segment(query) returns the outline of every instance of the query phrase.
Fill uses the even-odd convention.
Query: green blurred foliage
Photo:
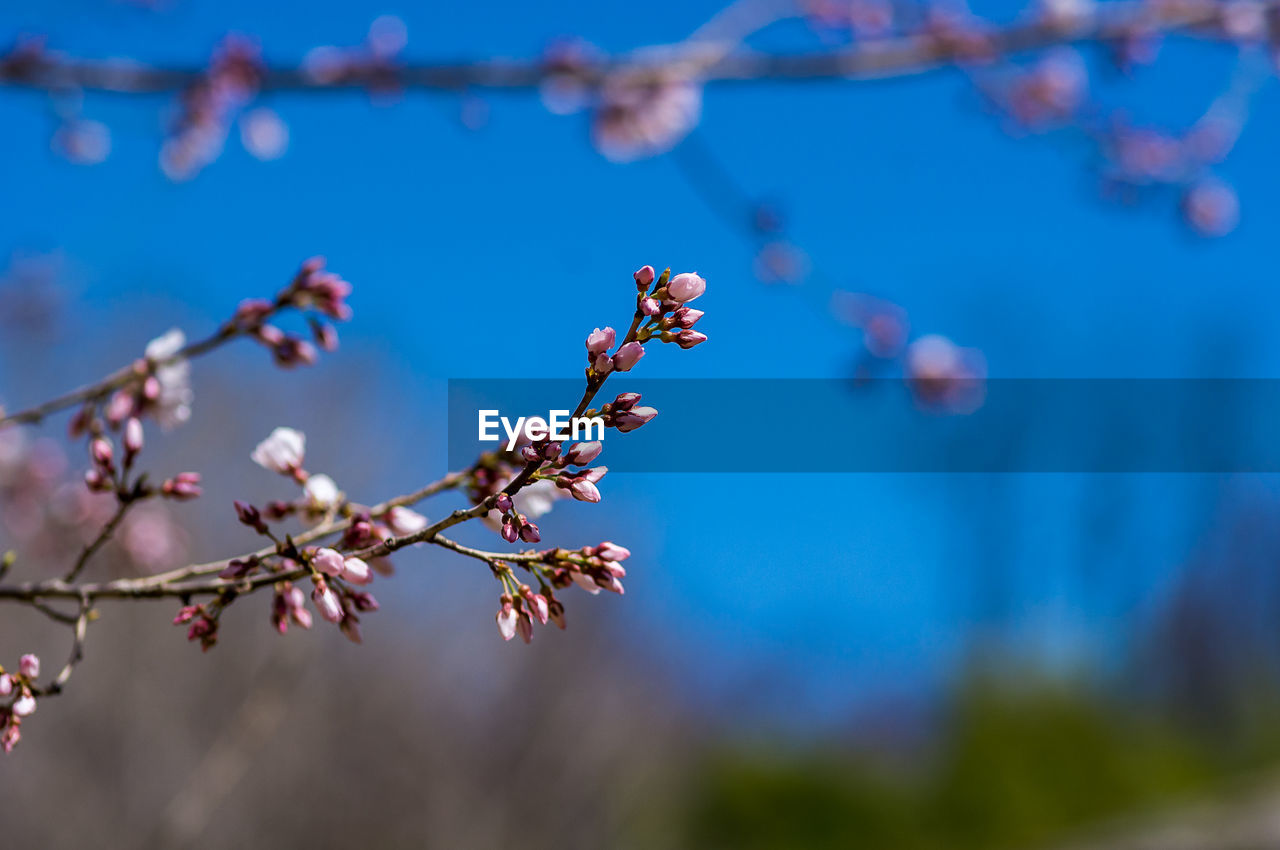
[[[1227,749],[1190,728],[1159,719],[1157,712],[1119,706],[1084,688],[1042,684],[1014,689],[977,677],[962,689],[937,733],[937,745],[905,771],[886,766],[884,761],[858,752],[793,752],[722,749],[706,761],[693,783],[684,822],[688,846],[742,850],[754,848],[892,848],[898,850],[933,848],[1035,848],[1049,845],[1109,819],[1168,808],[1204,796],[1275,756],[1277,751],[1254,737],[1254,745]]]

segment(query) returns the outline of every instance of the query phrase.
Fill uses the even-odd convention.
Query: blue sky
[[[393,107],[375,107],[360,93],[263,97],[291,125],[291,151],[279,162],[257,163],[232,140],[225,155],[189,184],[170,184],[155,166],[166,100],[90,96],[84,114],[112,126],[114,153],[102,166],[75,167],[49,154],[50,110],[38,94],[0,91],[0,126],[5,127],[0,252],[59,249],[74,267],[78,328],[104,322],[139,345],[161,328],[128,324],[140,312],[196,328],[217,322],[240,297],[276,288],[303,257],[320,252],[357,287],[345,344],[413,398],[398,408],[399,428],[439,426],[447,377],[568,377],[580,372],[581,338],[595,325],[621,321],[631,297],[630,272],[644,262],[700,271],[708,280],[704,347],[645,358],[645,377],[840,377],[858,341],[820,308],[825,296],[756,282],[748,242],[707,207],[668,157],[615,166],[591,151],[583,118],[549,116],[532,94],[483,94],[491,115],[479,132],[461,127],[458,98],[412,94]],[[837,285],[891,297],[910,311],[915,328],[984,349],[993,376],[1267,376],[1280,372],[1273,239],[1280,208],[1276,87],[1264,88],[1239,147],[1220,171],[1239,188],[1244,221],[1230,237],[1210,242],[1186,234],[1167,195],[1135,210],[1100,202],[1088,150],[1069,137],[1009,139],[957,73],[879,84],[760,85],[709,90],[699,135],[748,192],[777,201],[822,274]],[[966,652],[978,621],[1004,619],[1030,653],[1066,663],[1101,652],[1141,623],[1208,525],[1205,507],[1240,483],[1198,476],[611,476],[602,508],[569,505],[556,521],[565,534],[584,521],[636,545],[638,573],[619,615],[631,631],[717,700],[771,670],[797,689],[788,711],[830,717],[871,696],[945,678]],[[315,43],[356,44],[376,15],[394,11],[406,20],[413,59],[536,55],[552,37],[573,33],[612,51],[679,39],[716,11],[717,3],[399,4],[177,0],[156,14],[105,0],[62,0],[0,12],[0,38],[46,32],[51,47],[88,55],[199,63],[227,30],[257,34],[270,60],[295,61]],[[1103,101],[1125,104],[1136,120],[1184,127],[1200,114],[1231,77],[1228,49],[1174,43],[1136,79],[1104,79]],[[63,346],[59,377],[101,373],[106,349],[78,335]],[[795,48],[807,42],[791,28],[762,42]],[[1102,520],[1121,529],[1100,541],[1081,529]],[[1273,481],[1246,482],[1274,500]]]

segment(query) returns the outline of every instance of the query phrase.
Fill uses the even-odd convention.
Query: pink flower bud
[[[689,349],[707,340],[707,336],[697,331],[689,330],[682,330],[675,335],[675,340],[682,349]]]
[[[526,520],[521,521],[519,531],[519,536],[522,541],[529,543],[538,543],[541,539],[539,529],[537,525]]]
[[[36,709],[36,699],[29,693],[23,693],[13,704],[11,708],[12,713],[19,717],[25,717],[34,713]]]
[[[505,514],[512,510],[513,504],[511,496],[505,492],[500,492],[495,499],[495,505],[496,509]]]
[[[254,336],[265,345],[273,349],[283,344],[286,340],[286,335],[281,329],[272,325],[263,325],[254,331]]]
[[[236,499],[233,503],[238,519],[241,523],[251,527],[260,534],[266,534],[269,530],[262,518],[260,512],[256,507]]]
[[[582,477],[573,481],[569,488],[571,494],[576,500],[595,503],[600,501],[601,495],[597,487],[591,482]]]
[[[123,443],[127,457],[135,456],[143,449],[144,437],[143,428],[140,420],[136,417],[130,417],[125,423]]]
[[[586,347],[589,354],[593,357],[606,352],[615,344],[616,332],[611,326],[603,329],[597,328],[586,338]]]
[[[598,441],[581,442],[574,445],[564,456],[568,465],[586,465],[593,461],[602,452],[602,443]]]
[[[704,279],[695,273],[682,273],[673,277],[668,284],[667,289],[669,295],[673,300],[683,303],[694,300],[703,294],[706,288],[706,283]]]
[[[317,345],[326,352],[333,352],[337,350],[339,346],[339,341],[336,329],[331,324],[315,321],[311,324],[312,333]]]
[[[40,676],[40,660],[35,655],[27,654],[18,660],[18,672],[30,679]]]
[[[13,678],[8,674],[0,674],[0,697],[6,697],[12,694],[14,687]]]
[[[600,591],[600,587],[595,582],[592,578],[577,570],[571,572],[572,580],[582,588],[593,595],[597,595]]]
[[[595,371],[601,374],[607,374],[614,369],[613,360],[607,354],[603,353],[597,356],[593,365]]]
[[[202,491],[200,486],[201,478],[200,473],[188,472],[183,472],[174,477],[163,482],[161,490],[165,497],[177,500],[185,500],[195,498],[201,495]]]
[[[331,623],[339,623],[343,618],[343,610],[338,596],[321,580],[316,580],[312,595],[312,599],[320,616]]]
[[[595,554],[600,558],[613,561],[620,561],[625,560],[631,556],[631,551],[610,541],[604,541],[595,550]]]
[[[516,623],[516,628],[517,632],[523,641],[527,644],[531,642],[533,634],[532,620],[528,614],[521,611]]]
[[[622,346],[613,357],[613,365],[616,370],[623,372],[629,371],[645,354],[643,345],[637,341],[631,341]]]
[[[90,491],[99,492],[103,492],[111,489],[111,483],[101,470],[95,468],[86,471],[84,477],[86,485]]]
[[[234,320],[238,322],[251,325],[259,323],[273,313],[275,309],[273,302],[264,299],[254,298],[241,301],[234,314]]]
[[[641,301],[640,309],[643,315],[651,317],[662,313],[660,302],[650,296]]]
[[[370,593],[361,591],[362,592],[353,592],[351,596],[354,606],[360,611],[375,611],[379,610],[379,604],[375,597]]]
[[[616,411],[627,410],[634,406],[641,398],[641,394],[632,392],[618,394],[613,403],[613,407]]]
[[[343,560],[342,578],[353,584],[360,585],[372,584],[373,576],[368,563],[358,558],[350,557]]]
[[[113,426],[117,426],[127,418],[134,414],[136,407],[135,400],[132,394],[121,389],[114,394],[107,405],[106,414],[108,422]]]
[[[343,574],[344,568],[344,560],[342,555],[334,549],[323,547],[317,549],[312,555],[311,561],[316,570],[330,576],[339,576]]]
[[[673,314],[677,326],[686,329],[692,328],[705,313],[702,311],[687,307],[681,307]]]
[[[633,276],[639,289],[646,290],[653,282],[656,275],[654,268],[649,265],[645,265],[635,272]]]
[[[548,600],[548,616],[562,631],[566,626],[563,604],[553,598]]]
[[[90,452],[93,462],[103,469],[111,469],[113,466],[113,450],[110,442],[106,438],[98,437],[91,441],[90,448]]]
[[[616,415],[615,424],[619,431],[625,433],[635,430],[648,422],[657,415],[656,409],[649,407],[636,407]]]
[[[201,612],[199,606],[193,605],[182,606],[173,621],[174,625],[186,624]]]
[[[596,467],[586,470],[582,473],[581,478],[591,483],[596,484],[608,473],[608,466],[603,466]]]
[[[518,539],[519,534],[514,524],[509,517],[503,523],[501,531],[501,535],[506,542],[513,543]]]
[[[531,616],[537,619],[540,623],[545,625],[548,621],[549,617],[549,607],[546,598],[540,594],[532,593],[530,588],[526,586],[522,590],[522,595],[526,602]]]

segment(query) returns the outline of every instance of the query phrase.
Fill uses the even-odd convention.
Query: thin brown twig
[[[85,545],[72,567],[63,580],[68,583],[74,582],[97,551],[110,540],[132,506],[136,500],[130,494],[120,492],[117,496],[117,507],[114,513],[91,542]]]
[[[135,363],[120,369],[92,384],[86,385],[31,408],[10,414],[4,414],[0,410],[0,428],[21,424],[36,424],[48,416],[61,410],[83,403],[101,401],[113,392],[145,377],[147,371]],[[227,323],[211,336],[188,345],[168,357],[151,361],[150,369],[158,369],[200,356],[243,334],[243,330],[233,323]]]
[[[82,593],[79,597],[80,603],[78,614],[74,621],[72,646],[68,659],[53,681],[42,688],[33,688],[33,693],[37,696],[46,696],[59,694],[69,680],[76,666],[83,658],[87,627],[92,611],[92,599],[87,595]]]

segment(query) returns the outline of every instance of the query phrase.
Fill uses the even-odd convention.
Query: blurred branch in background
[[[1122,118],[1090,117],[1085,107],[1089,75],[1083,62],[1066,45],[1100,44],[1124,70],[1153,61],[1159,39],[1168,35],[1222,42],[1247,50],[1274,49],[1275,4],[1267,0],[1127,0],[1098,4],[1085,0],[1050,0],[1007,23],[983,19],[956,5],[894,5],[884,0],[820,0],[810,3],[740,0],[683,42],[608,55],[581,41],[555,43],[543,57],[521,61],[481,59],[446,64],[403,60],[408,33],[397,17],[376,19],[364,44],[349,48],[318,46],[298,66],[267,62],[252,37],[229,35],[206,66],[158,67],[139,60],[75,58],[49,48],[40,37],[20,41],[0,61],[0,85],[48,92],[63,118],[53,146],[73,161],[100,163],[110,151],[110,129],[81,115],[85,93],[178,94],[181,107],[160,155],[161,168],[173,179],[190,179],[219,156],[233,123],[239,119],[244,146],[264,160],[281,156],[288,144],[288,128],[274,110],[250,107],[261,94],[364,89],[386,103],[407,90],[459,94],[488,90],[538,92],[549,110],[560,115],[589,109],[593,144],[609,159],[624,161],[664,153],[676,146],[700,122],[704,87],[714,84],[882,80],[956,68],[981,77],[984,93],[1024,131],[1037,132],[1085,120],[1108,167],[1108,180],[1133,190],[1154,186],[1181,186],[1187,222],[1203,235],[1220,235],[1233,228],[1238,206],[1233,190],[1203,172],[1228,154],[1239,128],[1222,121],[1186,137],[1130,126]],[[823,38],[833,31],[847,35],[847,43],[810,53],[784,54],[747,49],[745,41],[758,32],[787,20],[799,20]],[[760,264],[772,277],[792,259],[775,252]],[[1043,60],[1023,68],[1012,63],[1013,58],[1055,47]]]
[[[283,156],[289,144],[289,127],[275,110],[254,103],[266,93],[297,94],[362,89],[383,105],[415,91],[474,97],[484,91],[535,92],[552,114],[590,113],[590,141],[607,158],[621,162],[672,152],[687,182],[731,227],[743,230],[756,251],[756,275],[766,283],[804,284],[810,301],[863,336],[852,372],[857,379],[897,370],[908,376],[921,404],[963,413],[981,400],[944,398],[930,390],[951,378],[980,379],[987,373],[982,355],[933,333],[910,340],[911,324],[890,293],[849,293],[822,272],[787,229],[781,205],[756,202],[698,133],[705,89],[713,85],[824,81],[869,82],[958,68],[1012,135],[1020,137],[1074,128],[1097,164],[1102,195],[1125,202],[1172,191],[1185,222],[1201,236],[1222,236],[1236,228],[1241,206],[1234,189],[1211,170],[1229,155],[1247,118],[1249,98],[1270,75],[1276,36],[1276,5],[1268,0],[1045,0],[1008,21],[982,18],[957,5],[860,0],[738,0],[682,41],[610,55],[583,41],[561,40],[536,59],[430,63],[406,59],[407,29],[397,17],[378,17],[362,45],[315,47],[297,64],[267,61],[253,37],[230,35],[219,45],[207,67],[152,65],[140,60],[77,58],[50,48],[41,37],[20,41],[0,62],[0,85],[48,92],[62,118],[53,147],[74,162],[100,163],[110,151],[110,129],[82,116],[86,94],[176,94],[179,108],[160,152],[160,166],[172,180],[190,179],[218,159],[236,122],[245,148],[263,160]],[[1125,73],[1155,60],[1159,41],[1168,35],[1228,44],[1241,53],[1240,70],[1228,91],[1185,133],[1134,125],[1123,111],[1094,105],[1088,64],[1073,46],[1097,46]],[[796,53],[765,52],[748,46],[750,38],[783,22],[796,22],[820,50]]]

